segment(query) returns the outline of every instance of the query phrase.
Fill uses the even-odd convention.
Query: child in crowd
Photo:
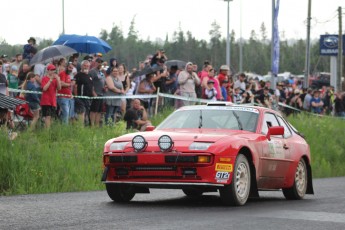
[[[207,87],[205,89],[205,94],[208,100],[209,99],[213,101],[217,101],[216,95],[217,97],[217,91],[215,87],[214,86],[214,80],[208,80],[207,85]]]

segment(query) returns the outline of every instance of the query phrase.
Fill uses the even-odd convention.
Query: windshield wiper
[[[202,110],[200,110],[199,123],[199,128],[198,126],[199,130],[202,126]]]
[[[243,126],[237,113],[236,112],[232,110],[232,112],[236,119],[238,123],[238,126],[240,130],[243,130]]]

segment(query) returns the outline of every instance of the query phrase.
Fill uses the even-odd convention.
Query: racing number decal
[[[229,177],[230,173],[228,172],[217,172],[216,175],[216,179],[229,179]]]

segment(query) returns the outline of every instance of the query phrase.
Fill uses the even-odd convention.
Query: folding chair
[[[26,104],[21,104],[16,106],[14,110],[14,121],[17,123],[14,129],[15,130],[19,129],[23,130],[28,127],[30,122],[33,118],[33,115],[31,111],[28,103],[24,103]],[[17,97],[17,99],[24,100],[25,102],[25,98],[21,97]]]

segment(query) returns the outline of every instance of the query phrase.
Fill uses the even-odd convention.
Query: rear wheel
[[[182,190],[186,196],[191,197],[195,197],[200,196],[204,193],[203,192],[197,189],[182,189]]]
[[[301,159],[298,164],[295,172],[294,179],[294,183],[292,187],[291,188],[283,189],[283,193],[286,199],[291,200],[298,200],[303,199],[306,193],[307,187],[307,183],[308,173],[306,164],[304,159]]]
[[[109,196],[113,201],[120,203],[128,202],[133,199],[133,198],[135,195],[135,193],[130,185],[122,184],[106,184],[106,189]]]
[[[236,160],[233,172],[232,181],[230,185],[227,185],[219,190],[222,202],[226,205],[230,205],[239,206],[244,205],[247,201],[249,197],[251,184],[251,173],[249,164],[247,158],[243,154],[239,154],[236,159]]]

